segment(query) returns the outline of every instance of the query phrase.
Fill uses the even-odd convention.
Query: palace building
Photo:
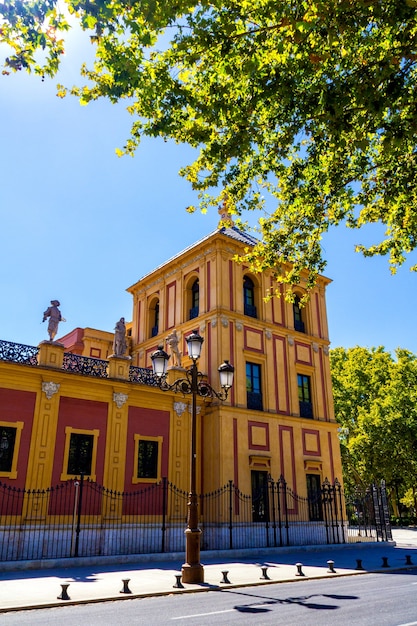
[[[225,401],[200,395],[197,399],[196,452],[198,494],[212,493],[226,485],[254,499],[272,481],[285,480],[286,488],[306,499],[315,494],[326,479],[332,484],[342,476],[337,424],[334,416],[329,361],[329,343],[325,293],[330,280],[320,275],[306,307],[300,307],[303,285],[294,287],[295,299],[291,304],[282,297],[264,298],[267,292],[279,288],[270,271],[258,274],[233,259],[256,241],[231,223],[216,230],[137,281],[126,290],[132,295],[132,317],[126,324],[126,353],[114,355],[113,333],[92,328],[77,328],[55,341],[44,341],[37,347],[0,342],[0,482],[4,486],[22,490],[45,490],[82,476],[112,492],[130,494],[167,480],[177,489],[187,491],[190,484],[191,396],[161,389],[153,373],[151,355],[161,346],[170,354],[167,338],[175,329],[180,354],[171,356],[167,373],[168,385],[183,377],[193,362],[187,354],[186,339],[194,330],[204,339],[198,368],[212,387],[219,390],[218,367],[225,359],[234,365],[234,382]],[[259,506],[252,505],[253,522],[266,516],[263,500]],[[124,509],[108,505],[106,516],[123,517]]]

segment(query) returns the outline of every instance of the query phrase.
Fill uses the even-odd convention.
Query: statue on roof
[[[170,355],[173,361],[173,365],[177,367],[181,367],[181,354],[179,350],[179,338],[176,329],[173,329],[171,333],[166,337],[166,343],[170,350]]]
[[[49,303],[51,304],[43,314],[43,318],[42,322],[45,322],[47,318],[49,318],[48,329],[48,333],[51,341],[53,341],[57,333],[59,322],[63,322],[67,321],[63,318],[59,309],[60,303],[58,300],[53,300]]]
[[[123,317],[115,324],[115,332],[113,344],[113,351],[115,356],[123,357],[125,354],[127,346],[126,337],[126,333],[125,318]]]
[[[230,201],[227,196],[225,196],[221,205],[218,210],[221,219],[219,223],[218,228],[230,228],[234,226],[233,218],[233,214],[231,210],[231,205]]]

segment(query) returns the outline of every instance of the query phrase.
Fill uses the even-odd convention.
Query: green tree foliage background
[[[364,255],[387,255],[393,273],[417,244],[417,159],[416,148],[417,126],[417,0],[284,0],[62,0],[4,0],[0,5],[0,41],[12,48],[3,73],[25,69],[54,77],[65,45],[62,36],[69,27],[62,5],[90,35],[97,54],[94,68],[82,67],[84,84],[68,89],[85,103],[104,96],[114,102],[124,99],[133,119],[131,135],[120,153],[134,154],[143,134],[188,144],[196,149],[196,159],[180,172],[198,192],[203,210],[227,200],[230,211],[260,210],[260,244],[246,256],[256,270],[273,267],[280,281],[293,284],[305,269],[311,285],[325,266],[321,245],[322,236],[330,227],[344,223],[352,229],[379,222],[386,230],[382,240],[369,247],[357,246]],[[266,213],[266,197],[272,197],[274,208]],[[59,86],[58,94],[64,97],[67,89]]]
[[[401,499],[411,493],[413,497],[407,502],[414,505],[417,492],[417,356],[404,349],[397,349],[395,358],[382,347],[372,348],[355,347],[347,349],[339,348],[331,350],[330,357],[336,419],[340,425],[340,435],[345,486],[351,493],[356,485],[367,486],[372,483],[378,484],[383,478],[395,499],[396,491]]]

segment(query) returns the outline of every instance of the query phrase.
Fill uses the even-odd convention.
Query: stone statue
[[[176,329],[173,329],[171,333],[166,337],[166,342],[170,350],[170,355],[172,358],[174,366],[181,367],[181,354],[178,347],[179,343],[179,339]]]
[[[126,339],[126,335],[125,318],[123,317],[116,323],[115,330],[115,334],[113,344],[113,350],[115,356],[124,356],[126,351],[127,346]]]
[[[54,341],[58,329],[58,325],[60,321],[64,322],[67,321],[63,318],[59,309],[60,303],[58,300],[51,300],[51,306],[47,308],[43,315],[43,323],[49,317],[48,329],[48,333],[50,338],[50,341]]]

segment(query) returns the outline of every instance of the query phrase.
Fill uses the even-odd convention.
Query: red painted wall
[[[107,403],[67,397],[63,396],[60,401],[56,442],[54,458],[54,463],[52,475],[52,485],[56,485],[60,482],[60,478],[62,471],[63,458],[65,446],[65,430],[67,426],[78,429],[90,430],[99,429],[96,469],[97,483],[103,484],[104,459],[106,442],[108,406]]]
[[[28,460],[31,439],[36,398],[36,393],[32,392],[0,388],[0,421],[13,422],[19,421],[24,422],[24,426],[22,430],[17,469],[17,478],[10,480],[4,476],[0,478],[1,482],[17,488],[24,488],[26,480]]]
[[[170,417],[169,412],[153,409],[147,409],[140,407],[129,407],[128,420],[128,428],[126,452],[125,491],[136,491],[145,486],[143,483],[132,484],[132,480],[134,465],[134,454],[135,450],[134,439],[134,434],[153,437],[163,436],[161,467],[161,477],[168,477],[169,432],[170,422]],[[149,487],[149,484],[145,485]]]

